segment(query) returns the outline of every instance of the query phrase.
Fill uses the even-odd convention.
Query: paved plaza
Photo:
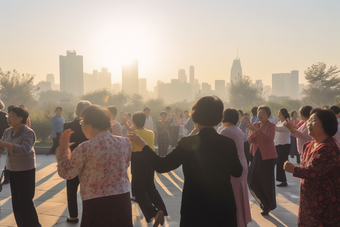
[[[55,226],[58,227],[77,227],[81,224],[71,224],[66,222],[68,215],[66,196],[66,181],[60,178],[57,172],[55,155],[37,155],[36,189],[35,194],[34,201],[38,214],[40,222],[43,227]],[[277,208],[271,212],[269,216],[264,217],[259,213],[262,211],[249,193],[251,212],[253,220],[247,227],[263,226],[267,227],[272,226],[285,226],[290,227],[297,226],[297,220],[299,193],[299,179],[295,178],[290,174],[287,174],[289,187],[277,188]],[[169,215],[166,219],[165,227],[174,227],[179,226],[181,197],[184,178],[181,167],[168,173],[161,174],[155,173],[155,179],[156,185],[167,207]],[[12,210],[10,188],[9,184],[3,186],[3,190],[0,194],[0,226],[16,226]],[[133,222],[135,227],[145,227],[152,226],[152,223],[147,224],[142,213],[137,204],[132,202]],[[78,192],[78,199],[79,217],[81,220],[82,203]],[[5,163],[6,155],[2,155],[1,160],[1,170]],[[295,164],[295,160],[290,160]]]

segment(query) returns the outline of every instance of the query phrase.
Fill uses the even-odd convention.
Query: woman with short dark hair
[[[311,111],[311,116],[307,122],[308,134],[314,139],[305,144],[302,156],[301,166],[295,166],[287,160],[284,167],[287,172],[293,173],[294,176],[301,178],[300,183],[300,195],[298,221],[298,226],[339,226],[340,220],[340,159],[340,148],[339,144],[333,137],[337,131],[337,120],[335,115],[331,110],[318,108]]]
[[[288,156],[290,151],[291,145],[291,135],[290,131],[283,125],[289,120],[290,117],[288,112],[287,109],[283,108],[278,111],[278,118],[279,120],[277,124],[276,123],[274,142],[278,156],[276,166],[276,181],[282,182],[276,186],[280,187],[284,187],[288,185],[287,183],[287,179],[283,167],[284,162],[288,160]]]
[[[222,121],[223,108],[223,104],[221,100],[215,96],[206,96],[199,99],[192,107],[192,118],[195,123],[198,134],[182,138],[174,150],[166,156],[162,158],[156,155],[150,147],[137,135],[133,132],[129,132],[129,139],[142,148],[142,153],[146,159],[148,159],[157,172],[161,173],[170,171],[177,168],[182,164],[184,176],[184,183],[181,207],[181,217],[180,226],[196,226],[194,227],[219,226],[237,226],[236,205],[230,177],[240,177],[242,173],[242,167],[239,160],[235,143],[232,139],[226,137],[218,134],[214,127]]]
[[[34,131],[25,125],[29,114],[26,109],[18,106],[13,106],[9,109],[7,122],[10,127],[5,130],[2,138],[0,141],[0,147],[5,148],[7,156],[6,164],[6,168],[9,172],[10,178],[10,186],[11,190],[13,211],[17,225],[17,226],[22,227],[31,226],[36,227],[41,226],[39,222],[36,210],[34,206],[33,200],[35,192],[35,178],[36,168],[34,144],[35,144],[36,138]]]
[[[75,120],[68,122],[64,124],[64,130],[71,129],[74,133],[71,135],[70,142],[75,144],[70,146],[71,151],[73,151],[78,145],[87,140],[88,140],[84,134],[83,132],[80,124],[82,111],[87,107],[91,105],[91,102],[90,102],[86,100],[80,100],[77,104],[74,113]],[[69,214],[70,216],[71,217],[67,218],[67,222],[71,222],[76,223],[78,222],[78,213],[77,198],[77,194],[79,183],[79,177],[77,176],[74,178],[66,181],[67,198],[68,208]]]
[[[248,175],[248,185],[251,193],[258,203],[259,203],[262,210],[261,215],[268,215],[270,211],[276,208],[275,185],[274,175],[275,159],[277,158],[277,154],[274,143],[275,131],[275,125],[268,120],[271,115],[271,109],[267,106],[259,106],[257,116],[260,122],[252,124],[249,117],[245,117],[249,125],[249,131],[248,140],[251,144],[251,148],[250,152],[254,157],[249,168]]]
[[[132,227],[132,216],[130,198],[130,184],[127,173],[128,168],[131,155],[131,144],[127,138],[113,136],[109,131],[111,126],[109,110],[95,105],[90,105],[84,109],[81,116],[83,120],[79,121],[82,127],[82,130],[88,140],[82,143],[71,152],[70,145],[70,139],[73,132],[69,129],[65,130],[61,135],[60,140],[60,145],[57,150],[58,174],[63,178],[69,180],[79,176],[81,198],[83,202],[83,207],[81,227],[94,226],[109,226],[122,227],[120,226]]]

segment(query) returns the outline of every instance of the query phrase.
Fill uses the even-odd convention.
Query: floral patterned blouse
[[[310,141],[305,144],[302,156],[301,166],[294,169],[294,176],[301,178],[300,185],[300,193],[298,225],[301,227],[314,226],[340,226],[340,147],[339,143],[333,138],[330,138],[318,146],[317,146],[313,152],[310,151],[315,143],[314,141]]]
[[[170,126],[170,125],[168,121],[160,121],[158,122],[157,123],[157,130],[158,134],[162,134],[160,135],[166,134],[167,136]]]
[[[77,148],[72,151],[72,154],[70,149],[66,152],[61,152],[58,147],[57,153],[58,169],[59,176],[65,179],[72,179],[79,175],[81,190],[80,190],[82,201],[101,197],[121,194],[129,192],[130,188],[130,184],[127,173],[128,168],[131,155],[131,144],[127,138],[113,136],[109,131],[99,133],[93,138],[80,144]]]

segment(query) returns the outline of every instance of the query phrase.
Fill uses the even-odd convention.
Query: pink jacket
[[[275,130],[275,124],[272,123],[268,121],[262,126],[264,127],[260,128],[260,122],[253,123],[254,127],[261,129],[256,132],[251,130],[250,131],[248,136],[248,140],[250,144],[251,142],[251,147],[250,151],[253,155],[254,157],[257,150],[258,148],[261,152],[262,160],[272,159],[277,158],[277,154],[276,149],[274,144]]]

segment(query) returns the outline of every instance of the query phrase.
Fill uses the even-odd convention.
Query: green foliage
[[[260,89],[254,84],[253,83],[249,76],[243,76],[238,79],[234,82],[231,82],[231,84],[229,90],[229,99],[231,106],[236,107],[234,108],[239,108],[252,105],[256,103],[262,103],[265,101],[262,97],[262,89]]]
[[[73,94],[56,90],[50,90],[46,91],[40,92],[39,97],[39,103],[43,103],[52,101],[55,102],[69,102],[70,104],[74,104],[76,103],[76,99]]]
[[[31,127],[36,134],[37,140],[42,140],[40,141],[46,142],[51,134],[51,132],[50,119],[49,119],[44,111],[45,110],[32,110],[31,112],[30,110]]]
[[[321,62],[317,64],[314,64],[305,71],[305,77],[308,82],[308,88],[303,90],[302,94],[305,96],[303,101],[305,104],[309,104],[313,106],[318,106],[331,105],[335,103],[339,99],[340,93],[340,75],[339,77],[340,70],[338,70],[337,66],[331,66],[327,71],[326,69],[327,67],[325,63]]]
[[[34,85],[33,86],[33,82],[35,75],[25,74],[19,74],[16,70],[4,72],[0,69],[0,98],[7,106],[12,104],[17,105],[23,104],[24,106],[29,108],[35,105],[36,101],[33,94],[40,89]]]

